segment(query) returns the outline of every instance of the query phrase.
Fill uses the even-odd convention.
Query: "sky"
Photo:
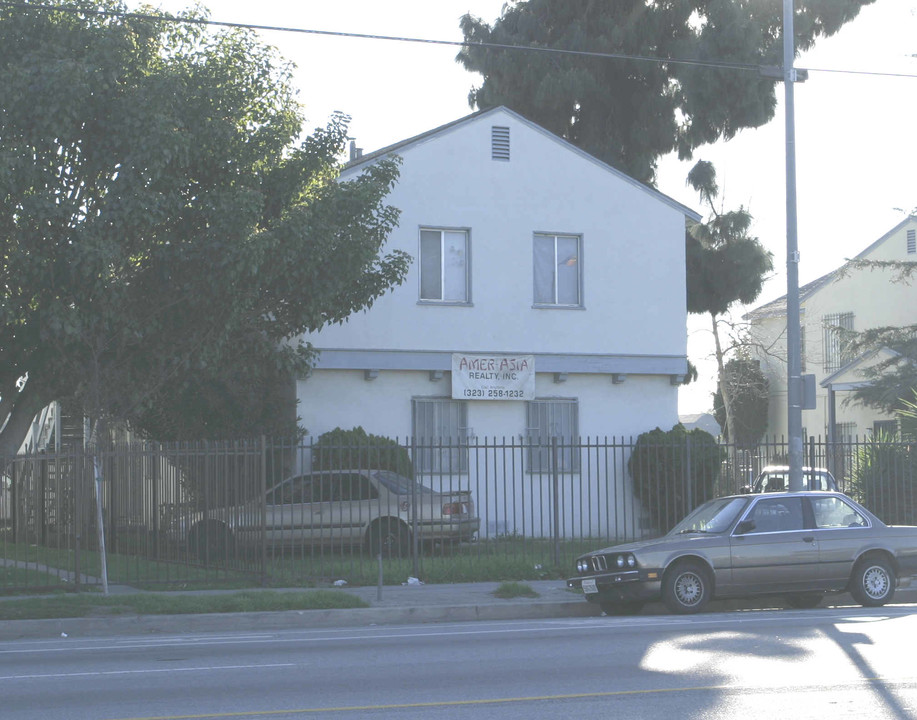
[[[796,190],[800,286],[842,265],[905,218],[917,199],[917,0],[877,0],[831,38],[821,38],[794,66],[811,70],[807,82],[795,84]],[[322,126],[336,109],[351,115],[350,135],[368,153],[469,114],[468,91],[482,81],[480,76],[466,72],[455,60],[459,47],[269,31],[261,35],[297,66],[295,79],[310,127]],[[688,172],[698,158],[714,162],[725,210],[744,206],[755,218],[752,231],[773,254],[775,270],[753,307],[786,294],[786,120],[782,84],[777,90],[779,104],[774,121],[761,128],[745,130],[732,140],[697,149],[693,160],[661,159],[656,188],[687,206],[703,212],[699,199],[684,183]],[[461,42],[459,18],[467,12],[493,24],[505,0],[258,0],[208,0],[212,20],[328,31]],[[710,412],[717,378],[709,317],[688,316],[688,356],[698,368],[700,379],[679,390],[679,413]],[[173,12],[190,4],[174,0],[150,3]],[[899,73],[913,77],[891,77],[865,73]],[[733,312],[738,319],[747,307]]]

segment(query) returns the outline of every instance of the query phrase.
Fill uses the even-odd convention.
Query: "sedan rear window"
[[[406,495],[412,493],[412,486],[416,488],[416,493],[433,493],[432,489],[394,472],[385,470],[381,470],[374,473],[375,479],[382,483],[390,492],[400,495]]]
[[[810,498],[817,528],[865,527],[869,524],[865,517],[852,506],[841,499],[833,496],[819,498]]]

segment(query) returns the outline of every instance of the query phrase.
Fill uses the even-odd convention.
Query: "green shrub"
[[[714,495],[714,490],[725,454],[712,435],[700,429],[688,431],[680,423],[667,432],[657,429],[640,435],[628,462],[628,468],[633,480],[635,494],[640,499],[649,521],[656,530],[666,532],[691,510]]]
[[[340,428],[324,433],[312,447],[312,466],[314,470],[355,469],[388,469],[410,478],[414,476],[413,466],[408,450],[390,438],[368,434],[361,426],[349,430],[344,430]]]
[[[917,524],[917,453],[917,444],[897,441],[887,436],[880,435],[858,449],[851,472],[849,489],[854,498],[876,514],[887,524]]]

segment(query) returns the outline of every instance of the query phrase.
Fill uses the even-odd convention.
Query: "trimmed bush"
[[[312,447],[312,466],[314,470],[355,469],[388,469],[409,478],[414,478],[413,465],[408,450],[390,438],[369,434],[361,427],[356,427],[350,430],[344,430],[340,428],[324,433]]]
[[[641,501],[649,522],[657,531],[666,532],[696,506],[714,496],[714,490],[725,454],[712,435],[700,429],[689,431],[680,423],[667,432],[657,429],[640,435],[628,462],[628,468],[633,480],[634,492]]]

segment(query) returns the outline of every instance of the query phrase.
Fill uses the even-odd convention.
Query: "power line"
[[[312,29],[293,27],[231,22],[201,18],[131,12],[100,10],[60,5],[50,5],[10,0],[0,0],[0,6],[15,9],[56,11],[77,14],[153,21],[269,32],[293,33],[332,37],[462,47],[474,47],[503,50],[532,52],[593,58],[626,60],[631,61],[748,71],[758,73],[761,67],[756,64],[719,61],[671,58],[592,51],[575,50],[525,45],[459,41]],[[909,78],[917,78],[917,74],[881,72],[818,68],[808,68],[807,71],[816,72]]]

